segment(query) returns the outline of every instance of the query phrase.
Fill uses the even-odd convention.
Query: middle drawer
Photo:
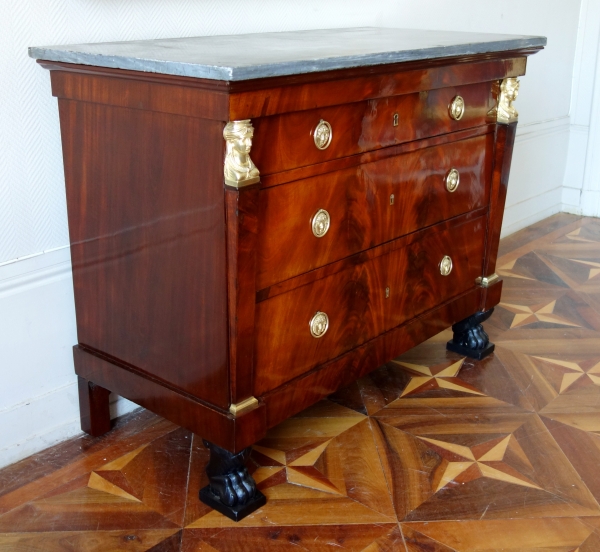
[[[493,142],[493,134],[486,135],[428,148],[386,159],[262,190],[260,200],[260,226],[258,239],[257,290],[274,284],[425,227],[484,206],[488,202]],[[454,169],[459,175],[458,185],[454,188],[450,173]],[[325,233],[317,237],[328,226]]]

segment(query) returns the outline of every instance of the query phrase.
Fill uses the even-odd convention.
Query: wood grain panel
[[[495,131],[495,123],[489,123],[485,125],[428,138],[404,143],[325,162],[274,174],[261,176],[260,187],[263,189],[299,180],[329,173],[358,166],[358,165],[371,163],[406,153],[412,152],[417,150],[484,135]]]
[[[263,398],[267,411],[267,426],[272,427],[299,411],[310,406],[329,394],[348,385],[372,371],[386,362],[437,334],[477,310],[481,296],[481,288],[474,287],[470,290],[402,325],[373,339],[341,356],[298,378],[267,393]]]
[[[493,155],[493,169],[491,181],[487,233],[488,237],[484,254],[483,275],[488,276],[496,272],[496,262],[498,255],[498,249],[506,199],[509,175],[516,132],[517,122],[509,124],[496,124],[495,141]],[[493,286],[484,290],[481,310],[487,310],[489,304],[496,305],[500,299],[501,289],[497,289]],[[498,88],[494,87],[493,93],[498,95]]]
[[[255,377],[255,395],[260,395],[313,368],[320,363],[327,361],[473,287],[475,279],[481,272],[481,262],[484,243],[485,218],[481,217],[443,232],[432,231],[423,239],[408,246],[295,290],[257,304],[256,316]],[[309,332],[309,322],[317,310],[329,315],[329,329],[323,337],[316,339]],[[445,254],[453,259],[454,268],[449,276],[441,276],[439,264]],[[389,287],[389,298],[385,297]]]
[[[263,289],[276,283],[417,230],[486,205],[488,201],[493,143],[493,133],[487,135],[425,149],[395,157],[263,190],[261,196],[260,228],[258,242],[257,289]],[[319,209],[327,210],[331,218],[331,226],[326,235],[320,238],[314,236],[311,229],[311,219]],[[450,168],[456,168],[460,174],[460,184],[455,192],[447,192],[445,178]]]
[[[42,66],[51,70],[52,92],[55,97],[114,106],[226,121],[228,117],[229,100],[225,83],[204,85],[203,81],[194,83],[194,79],[176,78],[167,79],[162,76],[139,72],[114,69],[104,69],[81,65],[52,62],[41,62]]]
[[[125,107],[149,109],[191,116],[199,116],[224,121],[261,117],[285,113],[441,88],[503,79],[508,76],[518,77],[525,74],[527,56],[536,52],[538,48],[513,51],[499,52],[433,60],[426,60],[261,79],[229,82],[59,62],[37,60],[41,66],[52,71],[53,94],[58,97]]]
[[[232,120],[261,117],[294,111],[298,111],[442,88],[470,84],[500,80],[508,76],[517,77],[525,74],[527,56],[533,54],[537,48],[517,51],[499,52],[469,56],[365,67],[273,78],[229,83],[230,99],[230,116]]]
[[[256,295],[256,301],[261,302],[276,296],[312,283],[362,263],[405,247],[426,237],[430,231],[430,227],[409,234],[326,265],[295,277],[273,285],[260,291]],[[449,231],[456,226],[476,219],[487,214],[487,205],[481,208],[437,224],[436,231]]]
[[[234,405],[252,396],[255,298],[256,292],[256,241],[258,230],[258,207],[259,195],[258,184],[238,190],[226,187],[225,192],[225,202],[227,226],[227,251],[229,347],[230,399]]]
[[[176,389],[172,386],[142,373],[113,359],[108,358],[79,346],[73,348],[76,373],[81,377],[94,382],[107,389],[117,389],[120,395],[189,430],[232,452],[238,452],[254,443],[265,435],[266,430],[265,421],[265,408],[262,404],[234,418],[228,411],[214,409],[211,405]]]
[[[229,406],[227,359],[227,298],[224,194],[222,180],[223,139],[221,123],[159,113],[63,100],[59,100],[62,133],[78,334],[80,343],[116,358],[198,397],[224,408]]]
[[[491,83],[480,83],[472,85],[452,87],[337,106],[256,119],[252,121],[255,128],[252,158],[263,175],[310,165],[405,142],[484,125],[488,114],[495,104],[491,91]],[[322,119],[330,123],[333,137],[327,150],[319,150],[315,145],[313,135],[316,127]],[[457,94],[465,99],[466,109],[461,121],[450,119],[448,107]],[[399,117],[399,124],[394,126],[393,121],[395,112]]]
[[[500,124],[496,126],[494,151],[493,156],[493,169],[490,200],[490,210],[488,226],[488,232],[490,239],[485,254],[484,274],[491,274],[495,271],[497,255],[506,199],[510,169],[517,126],[517,121],[510,124]]]

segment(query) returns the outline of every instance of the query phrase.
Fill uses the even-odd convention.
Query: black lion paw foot
[[[231,507],[243,505],[253,499],[256,493],[256,486],[254,481],[244,466],[229,473],[212,477],[210,481],[210,491],[225,505]]]
[[[461,336],[460,343],[461,345],[470,349],[479,350],[484,349],[489,343],[489,338],[487,334],[484,330],[482,324],[478,324],[467,331]]]
[[[452,326],[453,334],[453,338],[447,344],[447,349],[456,353],[480,360],[491,354],[494,350],[494,345],[490,343],[489,338],[481,323],[489,318],[493,311],[491,308],[489,311],[479,312],[457,323]]]
[[[265,504],[267,499],[257,488],[254,480],[248,471],[245,465],[251,453],[250,446],[236,453],[232,453],[210,442],[203,440],[204,444],[210,451],[210,455],[206,470],[209,484],[200,490],[199,495],[201,501],[234,521],[239,521]]]

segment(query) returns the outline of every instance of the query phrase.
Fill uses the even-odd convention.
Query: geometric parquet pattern
[[[484,326],[496,346],[495,354],[479,362],[445,351],[448,330],[275,428],[253,449],[251,472],[268,501],[264,507],[237,524],[199,503],[197,492],[206,482],[203,470],[208,455],[199,438],[144,410],[120,420],[116,428],[99,440],[84,436],[48,450],[0,471],[0,550],[205,552],[264,551],[408,551],[461,552],[508,551],[599,552],[600,542],[600,220],[558,214],[502,241],[497,271],[504,280],[502,302]]]

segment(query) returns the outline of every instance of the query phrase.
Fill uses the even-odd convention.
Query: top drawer
[[[252,159],[263,175],[315,164],[363,152],[486,124],[487,114],[495,105],[490,82],[471,85],[452,87],[325,108],[254,119],[252,123],[255,128],[252,152]],[[327,122],[331,130],[331,141],[324,149],[319,149],[315,142],[315,130],[322,121]],[[458,95],[464,100],[464,111],[459,120],[452,119],[450,106]],[[327,129],[327,125],[322,124],[321,128]]]

